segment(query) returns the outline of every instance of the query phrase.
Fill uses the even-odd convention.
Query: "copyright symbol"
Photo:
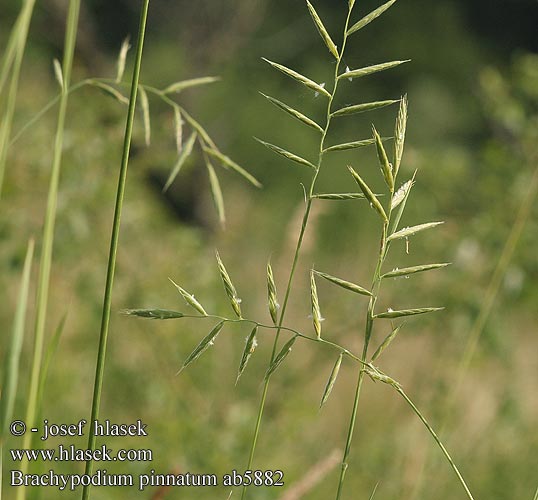
[[[25,434],[26,430],[26,426],[24,422],[22,421],[16,420],[11,423],[10,427],[10,431],[13,436],[21,436]]]

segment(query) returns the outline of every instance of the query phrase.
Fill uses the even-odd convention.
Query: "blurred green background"
[[[188,308],[168,280],[168,276],[195,294],[210,312],[232,315],[213,258],[217,247],[233,279],[247,316],[267,322],[265,266],[270,257],[282,296],[303,209],[303,189],[308,172],[275,156],[253,140],[253,135],[313,159],[317,137],[264,101],[261,90],[317,118],[323,115],[321,100],[261,62],[261,56],[288,65],[320,82],[330,79],[334,65],[314,27],[303,2],[279,0],[170,0],[151,3],[141,81],[161,88],[176,80],[218,74],[223,81],[179,94],[178,101],[204,125],[221,149],[263,181],[264,190],[256,190],[238,177],[219,168],[227,214],[226,230],[219,228],[201,155],[195,152],[166,196],[160,189],[176,158],[173,115],[161,102],[151,99],[152,143],[146,148],[140,115],[136,126],[123,218],[101,418],[126,423],[142,419],[149,427],[148,439],[107,439],[109,448],[152,448],[154,463],[111,464],[107,471],[136,474],[148,470],[223,474],[245,466],[264,373],[272,344],[272,333],[260,334],[260,345],[238,385],[234,383],[247,329],[225,327],[214,347],[178,377],[173,375],[211,324],[198,321],[147,322],[120,315],[128,307]],[[378,20],[350,39],[344,62],[351,68],[398,59],[413,59],[400,68],[342,85],[341,104],[409,96],[409,121],[400,182],[418,172],[403,224],[445,220],[444,226],[411,239],[409,253],[395,245],[391,262],[400,267],[428,262],[453,262],[450,268],[387,284],[381,298],[381,307],[447,306],[442,313],[409,321],[379,366],[400,382],[436,428],[448,418],[442,435],[478,499],[531,499],[537,486],[538,274],[538,216],[534,203],[500,282],[498,293],[463,383],[446,418],[447,396],[457,381],[459,364],[470,332],[484,304],[490,282],[537,168],[538,120],[538,4],[530,0],[485,2],[401,0]],[[75,422],[89,415],[109,238],[126,108],[98,90],[85,87],[71,95],[61,182],[48,325],[49,338],[66,312],[67,323],[48,375],[43,414],[50,422]],[[344,445],[357,368],[345,362],[331,398],[321,412],[317,407],[336,354],[300,341],[272,381],[255,464],[258,469],[283,469],[286,488],[254,490],[253,499],[279,499],[312,468]],[[367,383],[361,402],[346,490],[347,498],[367,498],[378,482],[377,499],[463,499],[460,486],[422,425],[389,387]],[[36,236],[39,250],[55,126],[54,110],[31,128],[11,147],[0,213],[1,358],[10,332],[27,239]],[[367,286],[375,264],[379,233],[375,213],[359,202],[326,202],[315,205],[285,323],[310,333],[308,271],[312,266]],[[61,58],[67,1],[38,0],[22,71],[14,131],[18,130],[58,93],[51,59]],[[95,76],[114,77],[118,49],[126,36],[136,37],[139,2],[94,0],[83,2],[73,81]],[[358,353],[366,302],[320,283],[320,300],[328,336]],[[377,190],[382,188],[374,149],[331,156],[319,181],[322,191],[354,191],[345,164],[353,164]],[[369,138],[372,120],[382,135],[392,136],[395,108],[341,120],[330,143]],[[315,5],[338,44],[347,1],[316,0]],[[139,498],[227,498],[228,488],[128,493]],[[23,416],[32,346],[33,310],[31,306],[15,417]],[[338,475],[335,467],[301,498],[332,499]],[[0,46],[4,48],[20,2],[1,1]],[[125,490],[95,489],[94,498],[126,498]],[[378,6],[378,2],[357,0],[356,18]],[[60,498],[57,490],[33,490],[31,498]],[[63,464],[56,471],[82,472],[80,464]],[[79,493],[61,493],[61,498],[75,498]]]

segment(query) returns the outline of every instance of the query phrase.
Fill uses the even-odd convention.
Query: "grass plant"
[[[267,268],[268,309],[274,325],[269,325],[244,317],[236,288],[218,253],[217,264],[228,299],[236,317],[231,318],[209,314],[193,295],[174,283],[189,306],[197,311],[198,315],[187,315],[182,312],[158,309],[142,309],[128,310],[126,314],[155,319],[172,319],[190,317],[210,319],[218,322],[187,358],[180,370],[184,369],[215,342],[219,333],[227,323],[249,323],[254,327],[247,338],[239,369],[238,379],[257,345],[256,336],[260,330],[276,331],[270,359],[266,372],[246,469],[252,469],[271,377],[286,359],[298,339],[308,340],[337,350],[338,355],[322,397],[321,406],[325,403],[336,381],[344,355],[358,363],[358,378],[335,498],[340,499],[343,491],[364,377],[368,375],[374,381],[380,381],[393,387],[417,415],[430,433],[459,479],[468,498],[472,500],[473,496],[453,460],[433,429],[399,383],[372,365],[392,341],[403,326],[402,318],[440,311],[440,307],[423,307],[382,311],[376,310],[382,283],[395,277],[412,275],[445,267],[447,263],[417,265],[383,272],[390,246],[396,242],[402,242],[421,232],[438,226],[442,222],[426,222],[414,226],[401,228],[401,221],[408,198],[414,183],[415,175],[396,189],[396,183],[403,154],[407,117],[407,98],[382,100],[337,107],[335,99],[339,85],[344,82],[394,68],[408,61],[394,61],[351,70],[341,68],[348,38],[371,23],[394,4],[396,0],[391,0],[352,24],[354,2],[350,0],[340,50],[336,45],[312,3],[307,0],[306,4],[313,21],[326,47],[335,60],[334,77],[328,85],[319,83],[279,63],[264,59],[270,66],[308,88],[326,101],[324,122],[320,124],[300,111],[273,97],[263,94],[271,103],[319,134],[319,146],[316,152],[317,160],[312,161],[271,143],[257,139],[265,147],[284,158],[309,169],[311,173],[310,181],[305,190],[305,207],[285,290],[282,306],[278,305],[277,292],[271,264]],[[366,288],[346,280],[312,269],[310,273],[310,294],[314,335],[308,335],[286,325],[285,318],[304,239],[313,203],[325,200],[365,199],[379,217],[381,226],[379,251],[370,288]],[[361,357],[356,355],[346,348],[323,337],[321,311],[316,281],[319,277],[346,290],[369,299],[365,320],[364,345]],[[324,164],[325,155],[334,151],[354,149],[375,144],[382,176],[387,188],[384,203],[353,167],[348,166],[349,174],[359,188],[355,193],[318,193],[317,181]],[[326,144],[333,120],[342,117],[376,110],[396,103],[400,105],[394,132],[392,162],[390,161],[382,138],[373,126],[373,138],[332,145]],[[374,335],[374,326],[380,320],[390,320],[393,331],[381,342],[373,355],[369,357],[369,347]],[[283,333],[291,335],[281,346],[280,340]],[[243,487],[241,499],[247,498],[247,488]]]

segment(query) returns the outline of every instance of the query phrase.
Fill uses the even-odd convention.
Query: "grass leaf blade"
[[[255,137],[258,142],[266,147],[272,151],[284,157],[285,158],[310,168],[316,170],[316,166],[307,160],[284,149],[270,143],[264,141]]]
[[[312,319],[315,333],[318,339],[322,338],[321,337],[321,326],[322,318],[320,310],[319,301],[318,297],[314,271],[312,270],[310,274],[311,303],[312,313]]]
[[[391,331],[391,332],[383,341],[372,356],[371,361],[372,362],[374,362],[390,344],[394,339],[399,332],[402,327],[403,327],[404,323],[402,323]]]
[[[407,120],[408,104],[407,95],[404,95],[400,101],[400,105],[398,114],[395,125],[394,140],[394,159],[393,157],[395,177],[397,175],[403,154],[406,130]]]
[[[334,145],[324,149],[323,152],[338,151],[353,149],[359,148],[371,145],[375,143],[375,139],[367,139],[345,143]]]
[[[319,193],[317,194],[313,194],[312,197],[313,198],[328,200],[346,200],[361,199],[365,199],[364,193]]]
[[[363,28],[385,12],[389,8],[397,1],[395,0],[390,0],[365,16],[352,26],[347,32],[348,36]]]
[[[225,214],[224,203],[222,191],[218,177],[213,166],[206,157],[206,167],[208,171],[209,178],[212,197],[215,205],[221,226],[224,227],[226,219]]]
[[[386,183],[389,188],[390,192],[392,193],[394,189],[394,185],[393,168],[389,161],[381,138],[374,125],[372,127],[373,135],[375,140],[378,158],[382,173],[384,177]]]
[[[270,315],[275,326],[277,325],[278,319],[278,311],[280,307],[277,300],[277,294],[272,267],[270,262],[268,262],[267,267],[267,277],[268,299],[268,304]]]
[[[143,86],[139,86],[139,92],[140,102],[142,110],[144,129],[144,134],[145,142],[146,146],[150,146],[151,140],[151,124],[150,117],[149,102],[147,94]]]
[[[326,385],[320,404],[320,409],[325,404],[329,397],[331,393],[339,373],[343,357],[343,353],[340,354],[336,361],[335,365],[334,365],[329,378]]]
[[[225,290],[225,291],[230,300],[233,309],[236,314],[239,318],[242,318],[242,315],[240,306],[241,300],[238,298],[236,289],[232,282],[230,277],[217,250],[216,257],[219,271]]]
[[[116,83],[120,83],[122,81],[125,69],[126,64],[126,60],[128,52],[131,47],[129,41],[129,37],[126,37],[123,41],[120,50],[117,61],[117,67],[116,80],[115,78]]]
[[[323,23],[321,19],[312,5],[309,0],[306,0],[309,11],[312,18],[317,28],[319,33],[326,45],[328,49],[337,60],[339,56],[337,47],[331,38]]]

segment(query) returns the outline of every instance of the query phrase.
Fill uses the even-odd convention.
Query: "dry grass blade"
[[[224,285],[225,291],[229,298],[233,309],[237,316],[240,318],[242,317],[240,305],[241,300],[237,297],[237,292],[225,267],[222,261],[218,252],[216,252],[216,256],[219,272]]]
[[[331,95],[323,86],[304,76],[295,71],[288,68],[280,64],[271,61],[265,58],[261,58],[266,62],[283,73],[299,82],[318,93],[330,97]]]
[[[215,205],[221,226],[224,227],[226,219],[225,214],[224,203],[222,191],[218,177],[213,166],[207,158],[205,162],[208,173],[209,178],[212,197]]]
[[[338,110],[331,114],[335,117],[361,113],[382,108],[393,104],[399,101],[397,100],[385,100],[381,101],[378,101],[359,104],[345,107]]]
[[[213,157],[219,160],[224,166],[232,169],[242,176],[252,184],[256,187],[261,188],[262,184],[253,176],[248,172],[227,156],[223,154],[219,151],[211,147],[204,147],[204,151]]]
[[[359,294],[368,296],[372,296],[372,293],[368,290],[360,286],[350,282],[341,279],[325,273],[317,271],[314,271],[314,273],[332,283],[345,289]]]
[[[242,356],[239,367],[238,375],[236,381],[236,385],[244,370],[251,356],[254,352],[257,346],[257,341],[256,337],[258,326],[255,326],[249,335],[246,339],[245,347],[243,351]]]
[[[361,199],[365,199],[364,193],[319,193],[314,195],[313,193],[312,198],[322,199],[329,200],[346,200]]]
[[[367,199],[371,204],[371,205],[379,214],[383,218],[385,222],[389,222],[387,216],[383,207],[377,198],[366,183],[363,180],[357,172],[350,166],[347,167]]]
[[[383,341],[372,356],[371,358],[371,362],[374,362],[383,352],[390,344],[394,339],[404,325],[404,323],[402,323],[391,331],[391,332]]]
[[[213,83],[219,81],[221,77],[201,77],[199,78],[189,79],[173,83],[167,87],[162,91],[163,94],[178,93],[188,88]]]
[[[192,152],[195,142],[197,138],[197,132],[193,131],[181,150],[174,166],[163,188],[163,192],[167,191],[170,186],[176,178],[185,162]]]
[[[117,63],[116,83],[120,83],[122,81],[125,70],[127,56],[128,52],[131,47],[129,41],[130,37],[126,37],[123,41],[119,53]]]
[[[7,429],[7,424],[11,419],[13,412],[18,383],[20,354],[21,354],[25,328],[30,281],[31,270],[34,248],[34,241],[30,240],[28,244],[23,269],[15,316],[13,326],[11,340],[4,364],[3,370],[2,389],[0,400],[0,450],[4,435]]]
[[[374,125],[372,127],[373,135],[375,140],[378,158],[383,176],[387,185],[392,193],[394,189],[394,181],[393,170],[392,166],[389,161],[381,138]]]
[[[53,67],[55,75],[55,77],[61,89],[63,89],[64,85],[64,81],[63,76],[61,64],[58,59],[54,58],[53,61]]]
[[[451,264],[449,263],[440,263],[438,264],[431,264],[415,266],[403,268],[397,268],[393,270],[382,275],[380,279],[389,278],[393,278],[403,276],[408,276],[408,275],[437,269],[445,267]]]
[[[255,137],[254,137],[257,141],[272,151],[284,157],[285,158],[310,168],[316,170],[316,166],[307,160],[284,149]]]
[[[409,62],[411,60],[398,60],[385,63],[378,64],[365,67],[354,70],[347,71],[344,73],[338,76],[338,79],[347,78],[358,78],[370,75],[379,72],[391,69],[396,67],[402,64]]]
[[[390,0],[365,16],[351,27],[347,32],[348,36],[363,28],[374,20],[382,14],[396,2],[396,0]]]
[[[443,307],[440,308],[436,307],[428,307],[426,308],[419,308],[400,310],[392,310],[390,309],[386,312],[380,313],[374,316],[375,318],[384,319],[391,319],[401,317],[411,316],[423,314],[440,311],[444,309]]]
[[[375,143],[374,139],[366,139],[362,140],[350,142],[334,145],[324,149],[323,152],[338,151],[353,149],[359,148],[371,145]]]
[[[273,104],[289,114],[303,123],[310,127],[323,133],[323,128],[314,121],[302,113],[289,106],[282,102],[261,92],[259,93]]]
[[[278,311],[280,307],[277,300],[277,295],[273,272],[270,262],[268,262],[267,267],[267,277],[268,299],[268,303],[270,315],[274,324],[277,325],[278,319]]]
[[[176,288],[188,304],[201,314],[204,316],[208,315],[204,308],[195,297],[173,281],[170,277],[169,280]]]
[[[127,105],[129,104],[129,99],[120,92],[115,88],[103,82],[95,80],[88,80],[88,84],[98,88],[121,103]]]
[[[201,354],[211,346],[212,346],[217,336],[220,332],[224,325],[225,321],[221,321],[213,328],[207,336],[202,339],[202,340],[187,358],[180,369],[177,373],[178,374],[184,369],[191,363],[197,359]]]
[[[264,380],[267,380],[272,374],[280,365],[289,354],[291,352],[293,345],[298,337],[299,336],[295,335],[283,346],[281,350],[276,356],[266,372]]]
[[[325,404],[329,397],[331,393],[339,373],[343,356],[343,353],[340,353],[332,370],[324,391],[320,404],[320,409]]]
[[[403,154],[405,138],[407,119],[408,103],[407,96],[405,95],[401,98],[398,115],[396,120],[394,136],[394,162],[395,176],[398,172]]]
[[[441,221],[437,222],[432,222],[404,228],[390,235],[387,239],[387,241],[391,241],[403,238],[407,238],[421,231],[429,229],[437,226],[444,223]]]
[[[311,303],[313,324],[316,335],[319,340],[321,337],[321,326],[322,318],[320,310],[319,301],[318,297],[314,271],[312,270],[310,274],[311,301]]]
[[[323,23],[321,19],[312,5],[309,0],[306,0],[309,11],[312,18],[320,34],[328,49],[337,60],[339,56],[337,47],[331,38]]]
[[[146,146],[149,146],[151,142],[151,126],[149,106],[149,102],[147,94],[143,86],[139,86],[139,92],[140,102],[142,110],[143,121],[144,127],[144,134],[145,142]]]
[[[121,312],[126,315],[159,320],[175,319],[184,317],[184,313],[176,311],[163,309],[126,309]]]

